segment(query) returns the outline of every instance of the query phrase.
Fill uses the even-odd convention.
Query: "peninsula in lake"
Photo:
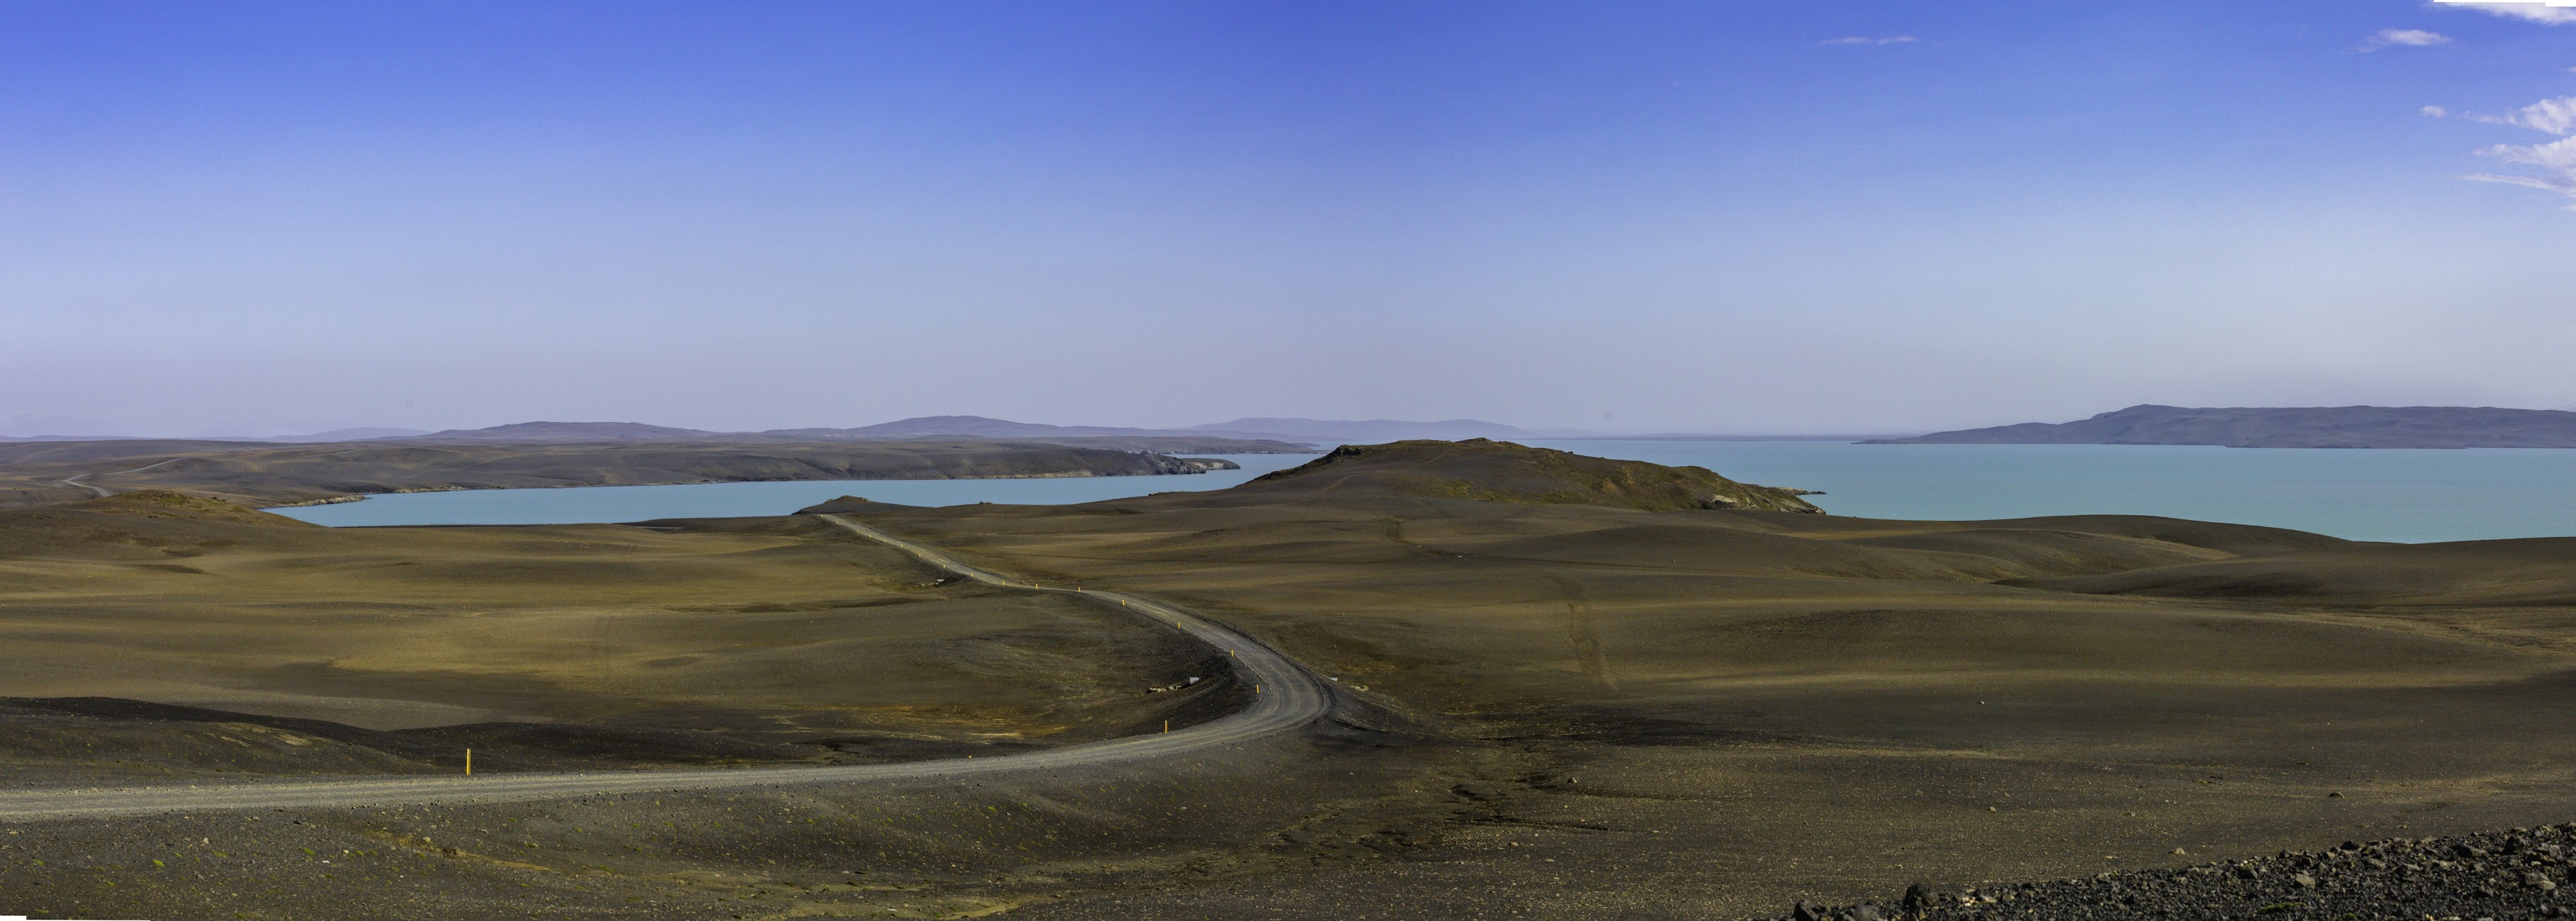
[[[1870,439],[1863,444],[2088,444],[2197,445],[2276,448],[2576,448],[2576,412],[2485,407],[2414,407],[2192,408],[2143,404],[2064,424],[2034,423],[1940,432],[1909,438]]]
[[[40,507],[139,490],[164,490],[258,507],[322,504],[378,493],[517,488],[677,484],[757,481],[1032,478],[1190,474],[1238,468],[1223,458],[1177,456],[1172,452],[1242,454],[1293,451],[1296,445],[1219,439],[1067,438],[1049,441],[975,439],[756,441],[709,439],[653,440],[592,435],[590,440],[546,441],[510,438],[376,441],[310,444],[170,440],[52,441],[0,445],[0,509]],[[580,424],[594,429],[617,424]]]

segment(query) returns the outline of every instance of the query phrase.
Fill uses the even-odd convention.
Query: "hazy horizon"
[[[524,423],[625,423],[661,425],[645,419],[521,420],[487,426],[466,426],[437,430],[373,426],[355,426],[317,431],[261,432],[113,433],[79,430],[24,433],[0,430],[0,438],[20,439],[73,437],[140,438],[272,439],[309,435],[333,435],[345,432],[362,432],[361,438],[407,437],[406,433],[433,434],[437,431],[468,431]],[[1727,437],[1778,438],[1911,434],[1900,432],[1718,432],[1624,431],[1528,426],[1516,426],[1538,437],[1641,436],[1699,434]],[[1015,419],[1002,421],[1081,427],[1130,428],[1181,432],[1206,425],[1221,425],[1231,420],[1161,426],[1141,426],[1112,423],[1055,423],[1042,420]],[[794,425],[778,427],[787,430],[815,428],[859,428],[881,423],[945,416],[972,416],[976,414],[933,414],[896,420],[826,425]],[[1495,422],[1506,426],[1512,423],[1475,419],[1419,420],[1356,419],[1350,420],[1304,420],[1343,423],[1394,423]],[[697,429],[717,433],[756,433],[778,429]],[[1258,426],[1248,426],[1234,431],[1254,432]],[[48,424],[40,417],[35,424]]]
[[[534,420],[615,420],[724,431],[855,425],[947,413],[1066,425],[1173,427],[1251,416],[1485,421],[1612,432],[1903,433],[2083,417],[2127,406],[2576,405],[2564,359],[2576,346],[2576,9],[2370,2],[2188,3],[1459,6],[1448,4],[757,5],[21,5],[0,13],[0,291],[12,330],[0,343],[0,435],[281,435],[369,425],[434,430]]]
[[[1468,435],[1423,433],[1450,423],[1489,423],[1511,426],[1507,421],[1473,419],[1415,420],[1363,419],[1324,420],[1269,417],[1242,417],[1214,422],[1160,426],[1134,426],[1111,423],[1056,423],[1029,419],[999,420],[1020,423],[1188,433],[1196,430],[1214,434],[1239,433],[1308,441],[1353,437],[1365,439],[1371,435],[1332,435],[1298,431],[1304,426],[1264,427],[1266,422],[1296,422],[1346,426],[1386,424],[1417,427],[1417,431],[1391,436],[1402,438],[1460,438]],[[334,436],[335,440],[387,439],[436,434],[440,431],[472,431],[521,424],[626,424],[659,425],[646,419],[559,420],[530,420],[439,430],[362,426],[312,432],[111,433],[71,431],[51,431],[30,435],[0,431],[0,439],[59,438],[165,438],[227,440],[289,440],[304,436]],[[1903,437],[1931,434],[1931,430],[1846,431],[1808,430],[1803,431],[1633,430],[1517,426],[1529,440],[1651,438],[1706,436],[1714,440],[1780,440]],[[774,430],[847,429],[927,418],[991,418],[964,414],[939,414],[845,425],[786,426],[773,430],[735,429],[695,429],[714,434],[757,434]],[[2080,419],[2023,421],[2047,423],[2076,422]],[[2116,410],[2091,415],[2113,415]]]

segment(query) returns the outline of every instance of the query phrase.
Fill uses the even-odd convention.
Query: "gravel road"
[[[0,792],[0,823],[216,810],[476,803],[553,799],[610,793],[756,788],[806,784],[973,777],[1035,771],[1055,771],[1176,756],[1300,728],[1326,715],[1333,701],[1325,683],[1302,666],[1234,629],[1168,604],[1118,592],[1038,587],[966,565],[944,554],[837,516],[820,516],[861,536],[896,547],[930,564],[986,584],[1023,590],[1073,594],[1157,620],[1231,654],[1238,679],[1258,689],[1251,705],[1239,713],[1171,731],[1017,755],[886,764],[782,768],[692,769],[310,780],[88,788],[43,788]]]

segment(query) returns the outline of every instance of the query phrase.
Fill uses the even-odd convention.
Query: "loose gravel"
[[[2321,852],[2282,852],[2275,857],[2199,864],[2177,868],[2103,873],[2092,877],[2046,882],[1981,886],[1960,892],[1938,892],[1920,884],[1885,902],[1827,907],[1801,901],[1784,917],[1798,921],[1864,921],[2033,918],[2138,919],[2404,919],[2408,921],[2498,921],[2576,916],[2576,890],[2568,889],[2576,823],[2451,837],[2352,842]]]

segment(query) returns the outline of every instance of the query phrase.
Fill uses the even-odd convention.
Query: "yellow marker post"
[[[472,772],[472,753],[470,748],[465,750],[464,767],[464,773],[469,776]]]

